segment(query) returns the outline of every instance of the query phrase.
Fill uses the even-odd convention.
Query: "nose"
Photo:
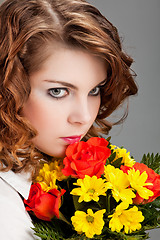
[[[90,108],[89,103],[87,99],[82,99],[84,98],[80,99],[76,101],[75,100],[71,107],[70,113],[68,117],[68,122],[72,124],[78,123],[80,124],[84,124],[84,125],[90,122],[91,120],[91,106]]]

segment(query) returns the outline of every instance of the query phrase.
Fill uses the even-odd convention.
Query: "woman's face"
[[[41,69],[30,76],[31,92],[29,97],[23,108],[22,113],[30,122],[33,127],[37,130],[38,134],[33,140],[33,142],[39,150],[51,156],[60,157],[64,156],[67,145],[79,141],[85,136],[96,118],[100,105],[100,91],[101,85],[104,85],[106,78],[106,67],[103,61],[83,51],[70,49],[63,47],[59,47],[56,49],[52,49],[50,57],[46,60]]]

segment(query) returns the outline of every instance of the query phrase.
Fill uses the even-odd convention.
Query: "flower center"
[[[90,189],[86,192],[89,193],[94,194],[95,193],[95,189]]]
[[[93,223],[94,221],[94,217],[89,215],[85,217],[87,218],[86,219],[89,223]]]

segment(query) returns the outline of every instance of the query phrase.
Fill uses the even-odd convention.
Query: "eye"
[[[100,92],[100,87],[96,87],[92,89],[89,93],[90,96],[98,96]]]
[[[52,88],[48,90],[48,94],[52,97],[57,98],[62,98],[66,96],[67,94],[68,96],[68,90],[65,88]]]

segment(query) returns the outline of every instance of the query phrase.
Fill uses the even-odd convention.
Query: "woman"
[[[84,0],[7,0],[0,7],[0,94],[0,158],[1,164],[0,181],[1,235],[1,239],[28,239],[35,239],[31,230],[32,225],[31,220],[25,209],[22,199],[28,196],[32,178],[36,177],[39,167],[39,159],[49,161],[55,157],[64,157],[66,148],[71,143],[94,136],[98,136],[102,133],[107,135],[113,124],[105,120],[126,98],[137,93],[137,88],[130,70],[132,59],[123,52],[117,30],[99,11]],[[126,114],[120,121],[125,118]]]

